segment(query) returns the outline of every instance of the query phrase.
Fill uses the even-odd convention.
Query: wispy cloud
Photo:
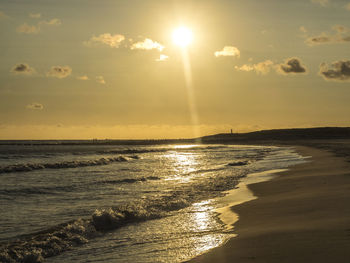
[[[168,60],[169,56],[162,54],[159,55],[161,56],[157,59],[155,60],[160,62]]]
[[[160,51],[162,51],[164,48],[164,46],[159,43],[148,38],[147,38],[142,41],[137,42],[132,44],[130,48],[132,50],[149,50],[156,49]]]
[[[90,47],[96,45],[101,44],[109,46],[114,48],[118,48],[123,41],[125,40],[125,36],[120,34],[111,35],[110,33],[103,33],[105,34],[101,34],[98,36],[92,36],[90,39],[90,40],[84,42],[85,45]]]
[[[31,13],[30,12],[29,17],[35,19],[40,19],[41,18],[41,14],[39,13]]]
[[[56,18],[46,21],[44,20],[39,22],[40,25],[54,26],[58,26],[62,24],[61,20]]]
[[[9,16],[4,13],[4,12],[0,10],[0,20],[3,19],[9,18]]]
[[[31,75],[35,73],[35,69],[31,67],[28,64],[24,63],[18,63],[20,64],[16,64],[11,70],[12,73],[17,74],[27,75]]]
[[[39,24],[35,25],[29,25],[26,23],[23,24],[17,27],[16,31],[19,33],[32,34],[37,34],[41,31],[41,27],[44,26],[58,26],[62,24],[61,20],[56,18],[55,18],[48,21],[44,21],[44,20],[37,23]]]
[[[100,83],[101,84],[105,85],[106,83],[103,76],[96,76],[96,82]]]
[[[72,68],[68,66],[52,66],[50,70],[46,75],[49,77],[51,77],[60,78],[60,79],[68,77],[72,72]]]
[[[19,33],[32,34],[38,34],[40,31],[40,26],[30,25],[29,25],[26,23],[23,24],[17,27],[16,31]]]
[[[338,81],[342,82],[346,81],[350,81],[350,60],[345,61],[346,60],[337,61],[332,63],[330,68],[325,62],[320,65],[320,69],[319,73],[325,80],[332,81]]]
[[[287,59],[286,59],[285,63],[278,65],[276,70],[278,73],[286,75],[287,74],[302,74],[307,72],[307,68],[303,65],[302,64],[300,59],[298,58],[289,58]]]
[[[333,30],[339,33],[345,33],[349,32],[349,28],[346,27],[342,25],[336,25],[332,27]]]
[[[220,51],[216,51],[214,54],[216,57],[225,56],[240,57],[240,52],[238,48],[233,46],[226,46]]]
[[[274,62],[270,60],[268,60],[255,64],[245,64],[241,66],[240,67],[236,66],[235,67],[236,70],[249,72],[250,71],[254,71],[258,74],[264,75],[270,72],[270,71],[274,64]]]
[[[28,104],[26,107],[27,109],[34,110],[43,110],[44,107],[43,104],[39,103],[30,103],[32,104]]]
[[[332,30],[336,32],[332,34],[324,32],[320,35],[307,38],[305,42],[309,45],[312,46],[324,44],[330,44],[343,43],[350,42],[350,35],[348,34],[349,30],[347,27],[341,25],[337,25],[332,27]]]
[[[87,75],[83,75],[81,76],[80,76],[75,77],[79,80],[89,80],[89,77]]]
[[[325,7],[330,4],[328,3],[331,1],[327,0],[311,0],[312,3],[318,4],[324,7]]]
[[[299,29],[301,32],[306,33],[307,33],[307,30],[305,26],[300,26]]]

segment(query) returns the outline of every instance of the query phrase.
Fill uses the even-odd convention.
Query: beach
[[[214,249],[190,261],[191,263],[200,262],[264,262],[268,263],[279,262],[350,262],[350,170],[348,142],[340,142],[332,145],[316,143],[306,143],[311,146],[296,146],[295,148],[302,156],[313,156],[308,159],[309,162],[292,167],[287,171],[279,173],[271,181],[248,185],[248,188],[259,198],[231,207],[232,211],[238,215],[239,219],[234,225],[234,231],[237,236],[231,239],[224,245]]]

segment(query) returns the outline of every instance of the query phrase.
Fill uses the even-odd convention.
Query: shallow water
[[[289,148],[253,146],[201,145],[132,146],[72,145],[42,145],[0,145],[0,241],[0,261],[8,261],[31,257],[40,260],[43,256],[49,262],[180,262],[194,257],[227,241],[233,234],[219,218],[215,210],[223,205],[217,200],[227,191],[236,187],[240,179],[251,173],[285,168],[303,161],[302,157]]]

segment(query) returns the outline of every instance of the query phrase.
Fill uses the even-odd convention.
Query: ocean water
[[[183,262],[223,244],[235,234],[221,221],[215,209],[220,208],[219,198],[225,196],[224,192],[235,188],[241,179],[251,173],[281,169],[303,162],[303,157],[297,154],[292,148],[281,147],[224,145],[162,145],[140,146],[96,145],[79,143],[64,145],[53,142],[25,143],[17,144],[10,142],[0,146],[0,262],[154,262]]]

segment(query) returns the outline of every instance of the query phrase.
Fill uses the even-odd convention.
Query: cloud
[[[349,11],[350,11],[350,3],[349,3],[345,5],[345,9]]]
[[[41,30],[41,26],[57,26],[61,25],[61,20],[56,18],[55,18],[48,21],[41,21],[36,25],[29,25],[26,23],[23,24],[17,27],[16,31],[19,33],[34,34],[38,34]]]
[[[123,41],[125,40],[125,36],[120,34],[111,35],[110,33],[103,33],[105,34],[101,34],[98,36],[94,36],[90,38],[90,40],[84,42],[85,45],[90,47],[91,46],[98,44],[102,44],[107,45],[114,48],[118,48]]]
[[[168,60],[169,56],[162,54],[159,55],[161,56],[157,59],[155,60],[159,62],[160,62]]]
[[[55,18],[53,19],[52,19],[48,21],[40,21],[39,24],[41,25],[54,26],[58,26],[62,24],[61,20],[56,18]]]
[[[305,66],[301,64],[301,62],[299,58],[288,58],[285,62],[284,64],[281,64],[277,66],[277,72],[283,74],[300,74],[308,72]]]
[[[307,31],[307,30],[304,26],[300,26],[299,29],[301,32],[306,33]]]
[[[89,80],[88,76],[84,75],[76,77],[78,80]]]
[[[350,36],[332,35],[328,35],[324,33],[322,35],[313,37],[307,39],[306,42],[308,44],[311,46],[324,44],[328,44],[343,43],[350,42]]]
[[[29,16],[30,18],[37,19],[41,18],[41,14],[39,13],[30,13]]]
[[[8,17],[4,12],[0,10],[0,20],[3,19],[9,18]]]
[[[23,24],[17,27],[16,31],[19,33],[32,34],[38,34],[40,31],[40,26],[30,25],[29,25],[26,23]]]
[[[332,27],[333,30],[341,34],[341,33],[345,33],[349,31],[350,30],[346,27],[342,25],[336,25]]]
[[[311,0],[312,3],[318,4],[324,7],[325,7],[329,4],[329,0]]]
[[[149,50],[156,49],[160,51],[162,51],[164,48],[164,46],[159,43],[152,40],[148,38],[145,39],[145,40],[137,42],[132,44],[130,48],[132,50]]]
[[[250,71],[254,71],[258,74],[264,75],[268,73],[269,73],[274,64],[271,60],[267,60],[256,64],[249,65],[249,64],[242,65],[241,67],[235,67],[236,70],[249,72]]]
[[[72,68],[68,66],[53,66],[50,71],[45,74],[49,77],[53,77],[60,78],[60,79],[68,77],[72,72]]]
[[[30,103],[32,104],[28,104],[26,107],[27,109],[34,110],[43,110],[44,106],[42,104],[38,103]]]
[[[105,85],[106,83],[103,76],[96,76],[96,81],[101,84]]]
[[[332,27],[332,30],[337,32],[335,34],[331,34],[323,32],[323,33],[317,36],[310,37],[306,39],[306,43],[311,46],[324,44],[328,44],[345,43],[350,42],[350,35],[346,34],[347,32],[348,34],[349,30],[347,27],[340,25],[336,25]]]
[[[346,81],[350,81],[350,62],[349,60],[347,61],[337,61],[332,63],[330,69],[326,63],[322,63],[320,66],[320,70],[319,74],[326,80],[331,81],[339,81],[341,82]]]
[[[35,69],[31,67],[27,64],[23,63],[18,63],[20,64],[16,64],[11,70],[11,72],[16,74],[31,75],[35,73]]]
[[[254,65],[245,64],[243,65],[239,67],[240,66],[235,66],[235,69],[241,71],[247,71],[245,72],[253,71],[254,69]]]
[[[240,57],[240,53],[239,49],[233,46],[225,46],[222,51],[217,51],[213,54],[217,57],[222,56],[227,56]]]

